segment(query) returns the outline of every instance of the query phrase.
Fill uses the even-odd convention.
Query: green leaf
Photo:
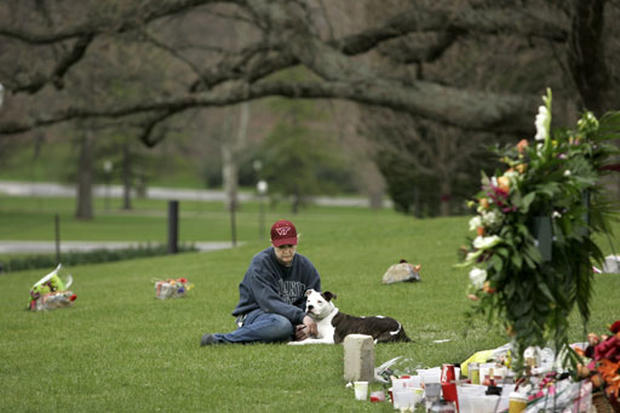
[[[501,272],[503,268],[503,261],[499,256],[495,255],[489,260],[488,264],[488,268],[493,270],[497,273]]]
[[[522,198],[521,203],[521,208],[520,208],[522,212],[527,214],[529,210],[531,203],[535,200],[536,196],[536,193],[532,192],[531,192]]]
[[[539,279],[537,284],[537,288],[552,302],[555,303],[555,299],[549,288],[545,283],[543,280]]]
[[[509,256],[509,250],[506,248],[497,248],[496,250],[495,248],[495,253],[500,256],[506,258]]]

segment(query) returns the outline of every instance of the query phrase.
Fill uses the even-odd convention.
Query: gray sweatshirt
[[[302,255],[295,254],[291,267],[285,267],[278,262],[273,247],[269,247],[254,256],[244,277],[239,286],[240,300],[232,314],[236,316],[247,313],[260,307],[263,311],[279,314],[289,319],[293,325],[301,324],[305,314],[305,291],[310,288],[321,292],[320,278],[319,273],[309,259]]]

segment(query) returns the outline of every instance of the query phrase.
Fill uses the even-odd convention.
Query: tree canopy
[[[618,78],[612,72],[613,48],[617,46],[611,25],[603,23],[617,14],[617,4],[606,0],[532,1],[451,1],[325,2],[321,0],[191,0],[101,1],[5,0],[0,6],[0,78],[8,93],[0,118],[0,134],[12,134],[80,118],[113,120],[137,128],[143,142],[152,146],[165,137],[165,124],[186,111],[198,108],[225,106],[269,96],[342,99],[393,110],[467,130],[515,134],[530,133],[540,91],[494,85],[469,87],[447,73],[442,77],[410,76],[411,69],[419,71],[439,61],[458,45],[473,41],[482,47],[493,38],[510,36],[526,40],[522,48],[545,51],[549,63],[543,76],[550,84],[561,73],[568,97],[581,108],[586,107],[598,114],[617,104]],[[298,80],[273,76],[292,67],[303,67],[309,74]],[[232,27],[243,27],[247,35],[244,42],[230,42]],[[515,71],[522,62],[515,53]],[[91,99],[75,99],[87,93]],[[347,31],[340,28],[347,19]],[[124,56],[113,53],[122,49]]]

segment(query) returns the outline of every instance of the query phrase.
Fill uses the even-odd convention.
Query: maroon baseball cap
[[[293,223],[287,220],[280,220],[275,222],[271,228],[271,240],[274,246],[278,247],[282,245],[297,245],[297,234],[296,229]]]

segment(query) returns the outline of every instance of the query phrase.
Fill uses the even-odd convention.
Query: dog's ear
[[[327,301],[331,301],[329,300],[333,299],[337,298],[337,296],[329,291],[325,291],[322,295]]]

